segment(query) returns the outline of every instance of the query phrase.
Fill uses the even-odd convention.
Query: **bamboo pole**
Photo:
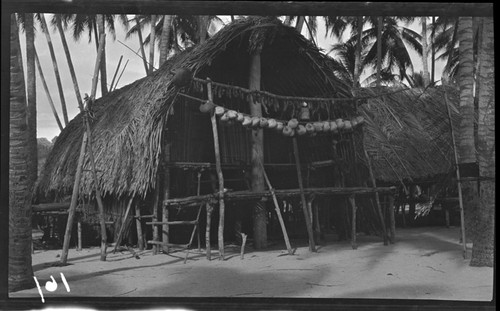
[[[135,20],[138,28],[138,36],[140,48],[141,53],[144,66],[145,67],[146,75],[150,74],[149,73],[146,55],[145,53],[143,40],[142,35],[142,31],[140,25],[139,19],[136,16]]]
[[[150,53],[149,70],[149,74],[150,76],[153,72],[154,56],[155,49],[156,31],[156,24],[157,16],[152,14],[151,19],[151,23],[150,42]]]
[[[141,221],[140,209],[139,204],[136,203],[135,207],[136,223],[137,236],[138,246],[139,250],[144,250],[144,242],[142,230]]]
[[[300,162],[298,150],[297,137],[292,138],[295,159],[299,185],[301,201],[308,234],[309,240],[309,249],[312,253],[316,251],[315,246],[314,237],[313,239],[312,221],[311,221],[304,192]]]
[[[381,208],[380,202],[379,191],[375,192],[375,199],[377,207],[377,209],[381,222],[383,231],[383,235],[384,245],[388,245],[388,238],[384,217]],[[365,157],[367,161],[369,170],[370,177],[372,182],[372,186],[376,189],[376,181],[373,172],[372,164],[370,159],[366,150],[364,150]]]
[[[394,197],[393,195],[389,195],[389,210],[390,230],[390,242],[392,245],[395,241],[395,214]]]
[[[87,134],[88,133],[84,132],[80,151],[79,160],[78,158],[76,173],[73,188],[70,206],[68,210],[68,217],[66,227],[61,255],[59,265],[66,265],[67,261],[69,247],[72,227],[77,203],[79,188],[81,178],[81,174],[83,169],[83,162],[85,154],[87,143]]]
[[[78,220],[77,225],[77,232],[78,242],[77,250],[80,251],[82,250],[82,229],[81,222],[82,221]]]
[[[63,127],[59,117],[53,101],[48,88],[40,63],[40,62],[37,54],[35,50],[35,59],[38,71],[40,77],[50,106],[57,123],[60,130],[61,132],[63,129]]]
[[[206,256],[209,261],[211,260],[211,251],[210,238],[211,216],[213,211],[213,207],[210,203],[206,203],[207,220],[206,221],[206,231],[205,235],[206,243]]]
[[[319,212],[318,203],[316,199],[314,202],[313,200],[313,206],[314,212],[313,210],[314,220],[314,231],[316,236],[316,240],[319,244],[319,242],[321,238],[321,232],[319,216]]]
[[[167,204],[165,204],[165,200],[168,200],[170,197],[170,168],[168,165],[164,165],[163,178],[163,192],[162,215],[162,222],[168,222],[169,216],[169,212]],[[169,253],[169,249],[168,245],[169,241],[169,226],[165,224],[162,228],[162,241],[164,242],[162,247],[162,251]],[[163,156],[164,163],[170,163],[170,149],[171,145],[168,141],[164,146],[164,158]],[[166,139],[169,139],[168,134]]]
[[[124,71],[126,68],[129,61],[128,59],[124,66],[116,82],[116,84],[114,84],[114,86],[113,90],[115,90],[124,72]]]
[[[158,220],[158,209],[160,192],[159,188],[160,180],[160,175],[159,170],[157,173],[155,189],[154,190],[153,195],[152,214],[153,212],[152,222],[157,222]],[[155,241],[159,241],[159,233],[158,226],[154,225],[153,226],[153,240]],[[159,250],[159,245],[154,243],[153,248],[153,254],[155,255],[157,254]]]
[[[281,213],[280,209],[275,192],[266,173],[264,168],[263,167],[264,177],[265,179],[272,196],[275,209],[281,227],[285,242],[289,255],[293,255],[293,251],[291,247],[287,232]],[[245,234],[244,240],[246,240],[246,236]],[[243,258],[243,252],[242,254],[242,260]]]
[[[349,200],[352,210],[352,217],[351,236],[351,243],[352,249],[357,249],[356,234],[356,213],[357,207],[355,201],[355,197],[353,196],[349,196]]]
[[[121,63],[123,58],[123,55],[121,55],[117,66],[111,82],[110,87],[110,91],[114,90],[113,89],[113,87],[115,80],[115,79],[120,68]]]
[[[134,193],[130,198],[125,213],[123,217],[121,226],[119,232],[113,251],[114,254],[120,245],[121,241],[122,240],[124,231],[125,231],[127,219],[134,199]]]
[[[216,118],[214,111],[212,111],[211,116],[211,120],[212,128],[214,143],[214,148],[216,164],[216,170],[218,178],[219,186],[219,219],[218,238],[219,256],[219,260],[224,260],[224,241],[223,237],[224,229],[224,215],[225,211],[224,196],[224,180],[221,165],[220,150],[218,132]],[[209,101],[213,102],[212,87],[210,81],[207,86],[208,96]]]
[[[447,96],[446,87],[444,89],[444,95],[445,103],[447,110],[450,127],[450,131],[453,145],[455,163],[456,171],[457,184],[459,199],[460,212],[461,224],[461,235],[463,247],[463,258],[466,259],[467,257],[467,251],[465,231],[465,223],[464,214],[463,199],[462,192],[460,175],[458,163],[458,155],[455,138],[450,109]]]

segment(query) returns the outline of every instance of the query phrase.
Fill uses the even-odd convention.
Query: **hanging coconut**
[[[237,112],[233,110],[228,110],[227,112],[228,118],[232,120],[232,119],[236,119],[237,117]]]
[[[244,118],[242,124],[242,125],[246,127],[250,127],[252,125],[252,121],[251,117],[247,116],[244,116]]]
[[[352,125],[351,121],[348,120],[344,120],[344,129],[346,130],[350,130],[352,129]]]
[[[331,130],[330,123],[329,121],[324,121],[323,124],[323,131],[327,132]]]
[[[272,119],[268,119],[268,123],[267,127],[271,129],[274,128],[276,128],[277,124],[277,121],[276,120],[271,118]]]
[[[307,133],[306,127],[305,126],[300,124],[295,130],[299,136],[303,135]]]
[[[313,124],[315,132],[322,132],[323,130],[323,122],[317,122],[313,123]]]
[[[215,109],[215,114],[219,116],[223,115],[225,111],[225,109],[224,108],[220,106],[216,106]]]
[[[237,118],[235,119],[239,122],[243,122],[244,120],[244,115],[241,113],[237,113]]]
[[[288,126],[284,126],[282,131],[283,135],[291,137],[292,135],[293,137],[293,134],[294,130]]]
[[[295,129],[298,125],[299,124],[297,119],[293,118],[294,119],[289,120],[287,126],[291,128],[291,129]]]
[[[206,101],[206,102],[200,105],[199,110],[203,113],[208,113],[212,111],[215,107],[214,103],[210,101]]]
[[[252,127],[258,127],[260,124],[260,118],[258,117],[252,117]]]
[[[265,118],[260,118],[260,122],[259,126],[263,128],[268,126],[268,120]]]
[[[307,133],[311,133],[315,131],[315,128],[313,124],[309,123],[307,123],[305,127],[307,132]]]
[[[220,118],[221,121],[226,122],[230,119],[229,118],[228,113],[224,113]]]
[[[278,131],[282,131],[284,127],[284,126],[283,122],[278,121],[277,120],[275,129]]]
[[[353,128],[354,128],[358,125],[357,118],[354,118],[350,120],[351,123]]]
[[[335,120],[337,126],[337,130],[338,128],[339,130],[344,128],[344,121],[340,118]]]

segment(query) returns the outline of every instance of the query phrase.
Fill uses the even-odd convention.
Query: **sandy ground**
[[[461,246],[458,242],[459,228],[425,227],[426,228],[398,229],[396,243],[384,246],[379,237],[358,235],[358,250],[353,250],[348,242],[333,242],[333,236],[319,247],[317,253],[310,253],[305,242],[292,241],[292,246],[298,248],[293,256],[288,255],[283,243],[276,244],[266,251],[255,251],[248,247],[243,260],[241,260],[238,246],[226,246],[226,261],[219,261],[217,250],[213,251],[212,260],[208,261],[203,254],[194,249],[185,265],[183,251],[166,254],[153,255],[151,250],[139,252],[140,259],[136,259],[127,251],[109,254],[105,262],[99,261],[99,248],[84,249],[78,252],[71,248],[69,254],[69,265],[64,267],[50,266],[55,262],[60,251],[37,251],[33,256],[34,274],[39,282],[46,301],[55,296],[103,296],[107,297],[136,296],[184,297],[188,296],[207,297],[277,297],[422,299],[491,301],[493,291],[493,268],[469,267],[470,247],[467,259],[463,259]],[[40,297],[37,287],[32,289],[11,293],[10,297]],[[43,287],[52,275],[60,286],[55,291],[49,292]],[[65,275],[70,291],[66,290],[61,280],[60,272]]]

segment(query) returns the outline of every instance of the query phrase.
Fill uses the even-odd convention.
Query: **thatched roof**
[[[359,107],[359,111],[366,119],[363,142],[364,146],[370,157],[376,179],[396,183],[402,180],[409,181],[422,180],[441,174],[448,174],[453,168],[454,158],[452,141],[448,115],[444,98],[444,87],[421,89],[417,88],[398,91],[397,89],[364,89],[358,92],[362,96],[375,96],[385,93],[393,93],[389,95],[374,97]],[[455,89],[447,86],[446,91],[451,111],[454,130],[457,136],[460,117],[458,111],[459,92]]]
[[[169,84],[173,76],[171,72],[183,67],[188,68],[199,78],[210,77],[212,80],[244,87],[248,86],[249,54],[261,50],[262,74],[261,89],[277,94],[295,96],[328,97],[351,97],[349,88],[333,74],[332,61],[293,28],[285,26],[275,18],[252,17],[233,22],[204,43],[176,56],[151,75],[113,92],[95,101],[95,119],[92,123],[92,143],[98,172],[99,188],[106,193],[118,195],[128,194],[145,195],[154,186],[160,157],[162,136],[169,109],[177,90]],[[54,190],[68,193],[72,188],[83,134],[82,117],[79,113],[60,134],[47,161],[38,183],[37,190],[42,193]],[[88,193],[93,187],[89,161],[87,152],[81,184],[82,190]]]

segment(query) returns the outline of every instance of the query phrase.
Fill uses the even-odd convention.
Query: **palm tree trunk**
[[[29,144],[30,151],[29,154],[29,162],[30,182],[34,183],[36,181],[38,173],[38,163],[37,132],[37,124],[36,113],[37,109],[36,100],[36,72],[34,38],[34,27],[33,14],[25,14],[26,48],[27,62],[27,91],[28,99],[27,97],[28,106],[27,113]]]
[[[140,22],[138,18],[136,16],[135,20],[138,27],[138,35],[140,48],[141,54],[143,61],[144,66],[145,68],[146,74],[147,76],[149,72],[148,69],[147,60],[144,48],[144,44],[142,36],[142,29],[140,26]]]
[[[359,87],[360,85],[360,78],[362,66],[361,60],[362,40],[363,18],[363,16],[358,16],[357,19],[357,42],[356,46],[355,63],[354,68],[353,87]]]
[[[297,20],[296,26],[295,27],[298,32],[301,33],[305,20],[304,16],[299,16]]]
[[[203,16],[199,16],[199,25],[198,34],[199,38],[198,43],[203,43],[206,39],[208,23],[208,16],[202,15]]]
[[[170,36],[172,28],[172,15],[164,15],[163,20],[163,25],[161,37],[160,42],[160,50],[159,65],[161,66],[166,61],[168,57],[169,51]]]
[[[479,120],[478,151],[480,176],[485,179],[481,181],[481,187],[478,218],[479,223],[476,235],[473,239],[473,248],[472,253],[471,266],[493,266],[494,256],[495,206],[495,173],[496,169],[495,156],[495,69],[494,59],[494,26],[492,18],[484,18],[483,21],[481,44],[479,50],[479,79],[480,83],[479,98]]]
[[[62,108],[62,112],[65,124],[66,125],[69,123],[68,118],[66,104],[60,76],[59,72],[56,58],[48,27],[45,19],[44,14],[40,14],[41,21],[42,25],[42,29],[45,34],[49,49],[52,60],[54,70],[57,84]]]
[[[31,246],[32,240],[31,229],[32,213],[31,204],[32,192],[30,187],[28,168],[27,164],[29,149],[27,126],[25,87],[23,79],[23,74],[19,66],[20,51],[18,50],[19,40],[19,34],[15,14],[11,14],[10,51],[10,116],[9,139],[9,240],[8,263],[8,287],[10,292],[34,286],[31,253]]]
[[[263,146],[264,135],[262,128],[252,129],[251,138],[251,161],[252,165],[251,172],[251,187],[252,191],[265,191],[265,182],[263,168],[264,159]],[[266,223],[267,219],[267,214],[264,201],[257,201],[253,208],[253,223],[254,243],[255,249],[262,249],[267,247],[267,227]],[[261,59],[260,52],[255,52],[251,55],[249,85],[249,89],[254,90],[260,90],[261,80]],[[256,101],[255,102],[251,96],[250,107],[250,115],[257,117],[262,117],[262,108],[260,103]]]
[[[149,74],[152,74],[154,69],[154,59],[156,30],[156,15],[152,15],[151,18],[151,24],[150,43],[150,51],[149,70]]]
[[[381,81],[381,76],[382,56],[382,37],[383,17],[378,16],[380,17],[377,17],[377,72],[376,79],[377,87],[380,87]]]
[[[107,78],[106,63],[105,42],[104,44],[104,48],[102,52],[102,57],[100,63],[101,85],[101,96],[105,96],[108,92],[107,87]],[[96,17],[97,21],[97,25],[99,36],[100,38],[104,33],[105,35],[105,26],[104,15],[100,14],[99,13]]]
[[[474,77],[473,44],[472,17],[460,17],[458,27],[457,34],[459,42],[459,73],[460,99],[460,113],[462,117],[460,123],[458,135],[459,166],[464,167],[464,165],[474,165],[477,163],[474,134],[474,106],[473,93]],[[462,184],[464,207],[466,235],[473,238],[475,234],[474,229],[476,225],[475,217],[476,218],[478,198],[477,187],[477,182],[473,181],[464,181]],[[468,177],[462,172],[461,177]]]
[[[284,25],[290,26],[291,24],[291,16],[287,15],[289,16],[286,16],[284,22],[283,21]]]
[[[424,87],[427,87],[429,84],[429,79],[428,58],[428,52],[427,31],[427,17],[423,17],[421,18],[422,30],[422,53],[423,73],[423,77]]]
[[[434,83],[435,79],[435,47],[434,43],[435,31],[435,18],[433,15],[432,19],[432,23],[433,27],[431,33],[431,75],[430,82],[433,83]]]

